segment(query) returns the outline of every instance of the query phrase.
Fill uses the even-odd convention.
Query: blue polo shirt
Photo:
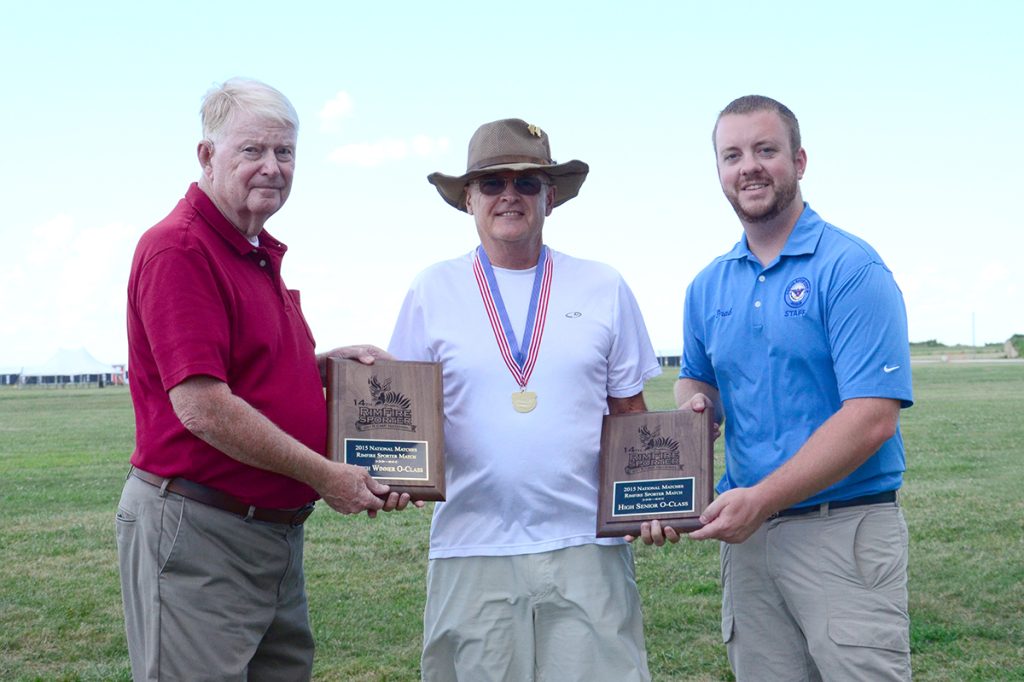
[[[685,299],[683,360],[680,377],[704,382],[719,389],[726,418],[726,470],[716,489],[720,492],[756,484],[787,461],[847,399],[873,397],[899,399],[903,408],[912,405],[912,386],[906,313],[902,295],[890,271],[871,245],[825,222],[806,204],[779,257],[764,267],[748,248],[745,236],[730,252],[714,260],[689,286]],[[853,473],[797,506],[844,500],[899,488],[905,468],[904,446],[899,428],[894,436]]]

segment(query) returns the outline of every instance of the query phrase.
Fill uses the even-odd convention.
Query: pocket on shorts
[[[727,543],[720,542],[720,564],[722,595],[721,620],[721,634],[723,643],[727,643],[731,640],[733,635],[734,619],[730,583],[729,554],[731,546]]]
[[[828,601],[828,635],[838,645],[874,648],[904,653],[909,653],[909,619],[907,599],[907,529],[900,510],[895,507],[876,507],[860,513],[834,517],[829,550],[836,561],[826,567],[825,589]]]
[[[910,653],[909,636],[909,628],[895,626],[890,623],[886,623],[866,621],[853,621],[836,618],[829,618],[828,632],[830,639],[838,645],[879,649],[902,653]]]

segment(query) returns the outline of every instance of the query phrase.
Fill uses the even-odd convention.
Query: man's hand
[[[711,410],[712,418],[712,441],[716,440],[720,437],[721,431],[720,423],[715,417],[715,405],[713,399],[702,393],[696,393],[685,404],[681,405],[679,409],[690,409],[697,413],[702,413],[706,410]]]
[[[401,511],[405,509],[411,500],[410,494],[406,493],[399,494],[395,492],[390,492],[384,501],[384,505],[381,510],[385,512],[396,511]],[[423,508],[425,503],[421,499],[412,503],[417,508]],[[376,510],[368,511],[369,518],[375,518],[376,514]]]
[[[358,360],[360,362],[368,365],[373,364],[376,359],[387,359],[391,360],[396,359],[386,351],[373,345],[368,345],[364,344],[335,348],[325,354],[325,357],[333,357]]]
[[[663,525],[660,521],[655,519],[649,522],[644,521],[641,525],[641,539],[644,544],[660,546],[664,545],[666,541],[673,543],[677,543],[681,537],[671,526]],[[625,539],[629,542],[633,542],[636,537],[627,535]]]
[[[326,475],[317,483],[316,490],[331,508],[343,514],[355,514],[365,510],[372,516],[385,507],[385,499],[390,498],[389,487],[373,479],[363,467],[336,462],[327,462]],[[397,508],[399,502],[397,499],[393,508]]]
[[[371,365],[378,359],[395,360],[394,356],[382,349],[372,345],[354,345],[335,348],[325,353],[316,355],[316,359],[322,383],[326,386],[327,380],[327,374],[328,358],[354,359],[363,364]]]
[[[703,528],[689,533],[689,537],[696,540],[717,539],[730,543],[741,543],[751,536],[771,513],[765,511],[759,492],[756,488],[735,488],[720,495],[712,502],[700,517],[701,522],[705,524]]]

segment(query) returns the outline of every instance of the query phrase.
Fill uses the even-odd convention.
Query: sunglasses
[[[475,180],[481,193],[488,196],[496,196],[504,192],[510,180],[514,188],[519,194],[527,196],[537,195],[547,184],[541,177],[532,175],[509,177],[485,177]]]

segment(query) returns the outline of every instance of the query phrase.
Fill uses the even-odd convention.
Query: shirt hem
[[[479,556],[512,556],[542,553],[570,547],[589,544],[606,545],[614,545],[625,544],[625,540],[621,538],[598,538],[594,536],[581,536],[526,545],[496,546],[480,546],[431,549],[428,554],[428,560],[438,559]]]

